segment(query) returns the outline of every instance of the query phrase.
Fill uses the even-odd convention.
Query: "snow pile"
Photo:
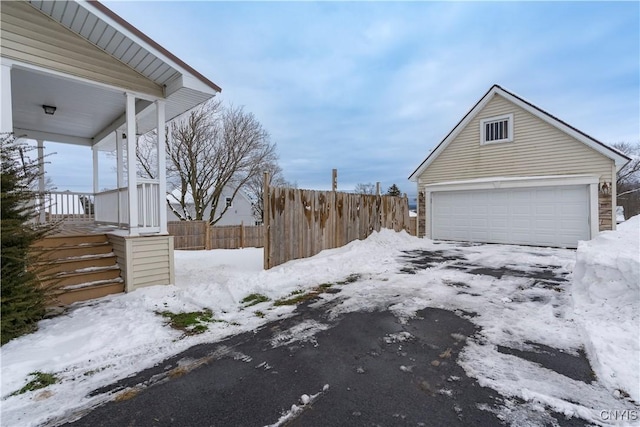
[[[278,300],[311,292],[326,284],[339,292],[320,294],[314,305],[326,304],[327,323],[304,321],[272,337],[272,345],[277,346],[299,341],[314,342],[314,334],[331,327],[334,319],[349,312],[382,310],[391,312],[404,322],[425,307],[435,307],[453,311],[480,327],[477,337],[466,342],[457,362],[482,385],[492,387],[506,398],[528,401],[527,405],[504,409],[513,420],[541,415],[540,408],[549,407],[568,416],[579,416],[595,424],[602,424],[601,409],[629,406],[611,393],[612,389],[622,389],[638,402],[638,342],[639,280],[638,240],[640,217],[622,224],[618,232],[601,234],[598,238],[580,245],[574,283],[544,278],[551,270],[556,278],[566,278],[574,268],[576,254],[573,250],[496,245],[462,245],[452,242],[435,242],[385,230],[337,249],[324,251],[311,258],[292,261],[264,272],[262,268],[263,249],[196,251],[175,251],[176,285],[148,287],[129,293],[76,304],[62,316],[42,321],[37,332],[11,341],[2,347],[0,379],[2,426],[56,425],[65,422],[114,397],[113,393],[92,393],[198,344],[216,342],[234,334],[258,329],[268,322],[294,315],[295,305],[274,304]],[[585,346],[584,341],[601,382],[584,384],[527,360],[499,351],[499,346],[533,352],[537,343],[575,354]],[[188,336],[169,327],[159,311],[184,312],[210,310],[215,319],[202,334]],[[53,373],[60,381],[46,388],[18,395],[10,395],[24,386],[33,372]],[[273,425],[284,425],[312,404],[322,393],[304,395]],[[416,338],[407,332],[385,335],[385,343],[399,343]],[[429,265],[413,268],[410,261],[424,257],[435,259]],[[502,277],[477,272],[478,268],[504,270]],[[253,306],[242,300],[254,293],[264,298]],[[414,366],[401,365],[401,372],[410,372]],[[237,360],[246,360],[247,355],[237,354]],[[267,371],[271,367],[265,363],[258,365]]]
[[[636,216],[618,226],[618,230],[603,232],[592,240],[579,243],[574,275],[573,303],[576,316],[586,332],[586,350],[592,366],[600,381],[617,394],[622,391],[628,394],[635,402],[640,402],[640,231],[640,216]]]

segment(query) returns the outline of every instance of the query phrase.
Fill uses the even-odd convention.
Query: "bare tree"
[[[186,117],[171,124],[168,131],[167,156],[168,206],[179,219],[186,220],[205,220],[214,225],[230,207],[222,196],[225,187],[233,189],[232,198],[254,177],[261,176],[265,165],[276,160],[275,144],[271,143],[269,135],[253,114],[244,111],[242,107],[224,107],[220,101],[214,101],[205,104],[189,113]],[[149,142],[139,143],[137,151],[139,170],[145,176],[153,177],[155,162],[152,150],[148,150]]]
[[[634,144],[626,142],[620,142],[613,144],[614,148],[632,159],[617,173],[617,198],[616,202],[618,206],[624,207],[625,217],[627,219],[640,213],[640,143]]]
[[[157,132],[154,130],[139,137],[136,146],[136,159],[137,175],[143,177],[147,177],[151,179],[156,179],[158,170],[157,161]],[[126,160],[123,165],[124,172],[126,175],[127,163]],[[112,158],[116,153],[111,153]],[[124,149],[124,155],[126,155],[126,149]]]
[[[264,204],[263,200],[264,188],[264,172],[269,172],[269,180],[268,185],[276,187],[296,187],[296,185],[285,180],[281,167],[278,165],[276,155],[272,160],[267,162],[263,166],[263,173],[252,177],[247,182],[245,186],[245,190],[252,202],[252,208],[254,217],[256,221],[262,223],[264,218]]]
[[[374,195],[376,194],[376,185],[372,183],[357,183],[353,192],[357,194]]]

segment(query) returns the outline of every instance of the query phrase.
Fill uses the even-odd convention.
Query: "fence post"
[[[381,195],[381,184],[382,183],[378,182],[376,184],[376,195],[379,196]]]
[[[337,169],[332,169],[332,191],[337,191],[338,180],[337,179]]]
[[[244,248],[245,246],[245,230],[244,223],[245,222],[241,221],[240,228],[240,248]]]
[[[208,221],[204,221],[205,227],[205,250],[210,250],[211,248],[211,227]]]
[[[270,180],[268,172],[264,172],[263,187],[263,217],[264,231],[263,268],[267,271],[270,267],[270,252],[271,248],[270,239],[271,235],[270,224],[270,202],[269,204],[270,196]]]

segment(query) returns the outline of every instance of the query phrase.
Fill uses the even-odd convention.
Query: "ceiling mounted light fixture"
[[[44,110],[45,114],[49,115],[53,115],[55,112],[57,108],[58,107],[47,105],[42,105],[42,106]]]

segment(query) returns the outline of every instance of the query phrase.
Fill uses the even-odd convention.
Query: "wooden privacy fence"
[[[397,231],[410,230],[408,199],[404,197],[365,195],[328,191],[319,191],[269,187],[265,185],[264,198],[264,215],[265,233],[264,268],[267,269],[291,260],[313,256],[323,250],[339,247],[357,239],[366,239],[374,230],[378,231],[382,228],[388,228]]]
[[[174,249],[196,250],[223,249],[235,249],[247,247],[263,247],[264,243],[264,226],[246,226],[242,225],[228,226],[210,226],[207,221],[168,221],[168,233],[174,236]]]

